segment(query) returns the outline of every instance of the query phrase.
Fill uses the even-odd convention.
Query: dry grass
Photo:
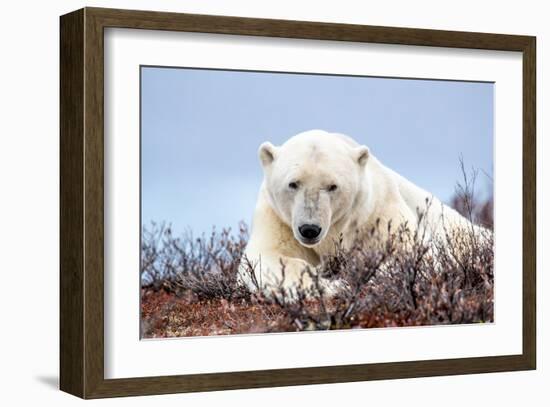
[[[393,231],[391,225],[380,225],[372,230],[369,238],[346,250],[341,243],[335,245],[334,254],[324,259],[323,266],[316,270],[305,269],[317,283],[324,279],[338,279],[345,282],[343,291],[335,297],[327,298],[320,283],[308,289],[298,287],[296,298],[289,300],[284,290],[276,287],[269,298],[243,287],[237,280],[237,272],[249,234],[244,224],[235,236],[230,230],[214,231],[210,236],[197,238],[187,235],[180,238],[174,237],[169,227],[153,225],[142,233],[142,337],[198,336],[249,333],[452,324],[493,322],[493,237],[488,229],[482,238],[473,232],[451,233],[440,239],[431,239],[402,225]],[[388,239],[380,239],[381,227],[387,228]]]

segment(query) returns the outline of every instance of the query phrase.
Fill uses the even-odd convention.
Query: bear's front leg
[[[249,265],[247,270],[241,270],[242,279],[251,290],[260,290],[266,297],[283,299],[290,301],[294,301],[298,299],[301,294],[308,298],[316,297],[321,294],[328,296],[333,296],[342,289],[342,284],[319,276],[317,268],[304,260],[299,258],[282,256],[267,256],[263,255],[253,266],[253,272]]]

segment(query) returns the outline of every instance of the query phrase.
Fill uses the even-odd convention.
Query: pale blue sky
[[[466,165],[483,171],[491,177],[493,172],[493,132],[494,84],[487,83],[274,73],[142,67],[141,87],[142,165],[142,223],[147,226],[152,220],[170,222],[177,234],[191,228],[195,235],[210,231],[213,224],[219,229],[228,226],[235,227],[240,220],[250,223],[263,173],[257,155],[258,146],[265,140],[279,145],[296,133],[314,128],[347,134],[370,148],[372,153],[388,166],[445,201],[449,200],[460,177],[459,156],[463,156]],[[491,183],[481,172],[477,182],[480,190],[486,190]]]

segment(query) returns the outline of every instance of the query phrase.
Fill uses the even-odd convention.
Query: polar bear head
[[[306,247],[312,247],[320,243],[327,235],[331,226],[345,218],[352,210],[363,191],[365,168],[369,155],[368,148],[360,145],[346,136],[319,130],[312,130],[296,135],[280,146],[275,146],[267,141],[259,147],[259,155],[264,171],[264,183],[270,203],[277,214],[292,230],[296,240]]]

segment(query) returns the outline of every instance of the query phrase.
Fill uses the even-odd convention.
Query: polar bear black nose
[[[304,224],[299,227],[299,231],[302,236],[308,239],[312,239],[316,238],[320,235],[322,228],[316,225],[312,224]]]

